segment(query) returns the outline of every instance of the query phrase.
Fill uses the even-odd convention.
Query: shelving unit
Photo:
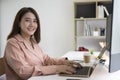
[[[112,0],[74,0],[74,21],[75,37],[75,50],[78,50],[80,46],[81,47],[84,47],[90,50],[91,49],[96,51],[100,51],[101,49],[100,44],[99,46],[99,42],[105,42],[106,37],[105,36],[106,22],[106,18],[107,16],[105,12],[103,13],[102,18],[100,15],[98,6],[99,6],[103,5],[102,6],[106,7],[106,8],[110,15],[111,13],[112,15]]]

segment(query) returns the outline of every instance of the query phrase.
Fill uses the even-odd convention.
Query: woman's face
[[[21,35],[23,35],[27,37],[33,35],[35,32],[38,26],[37,24],[37,20],[34,14],[30,12],[26,13],[22,18],[20,24],[21,31]]]

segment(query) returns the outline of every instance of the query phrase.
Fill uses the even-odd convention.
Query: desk
[[[56,75],[58,74],[54,75],[40,76],[31,77],[31,78],[27,80],[65,80],[69,78],[70,79],[74,79],[89,80],[120,80],[119,74],[120,76],[120,70],[116,72],[110,73],[108,73],[108,68],[102,64],[98,64],[92,74],[89,78],[74,77],[67,77]],[[62,57],[66,57],[66,55],[69,59],[73,59],[73,55],[72,54],[74,53],[74,57],[75,57],[75,53],[76,53],[77,58],[80,54],[81,56],[81,53],[77,52],[76,52],[69,52]],[[72,58],[71,56],[72,55]]]

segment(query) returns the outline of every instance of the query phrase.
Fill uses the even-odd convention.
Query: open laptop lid
[[[106,47],[103,47],[101,51],[100,52],[100,53],[97,58],[97,59],[101,59],[103,55],[106,50]]]

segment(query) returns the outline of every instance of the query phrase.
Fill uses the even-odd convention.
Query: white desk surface
[[[104,65],[102,64],[98,64],[95,68],[95,69],[89,78],[75,77],[67,77],[56,75],[58,74],[54,75],[40,76],[31,77],[31,78],[27,80],[60,80],[73,79],[88,80],[120,80],[120,70],[115,72],[111,73],[108,72],[108,68]],[[66,55],[69,59],[74,60],[73,56],[77,58],[76,59],[78,60],[79,56],[80,56],[83,54],[79,52],[69,52],[62,57],[66,57]],[[76,54],[76,56],[74,55]]]

